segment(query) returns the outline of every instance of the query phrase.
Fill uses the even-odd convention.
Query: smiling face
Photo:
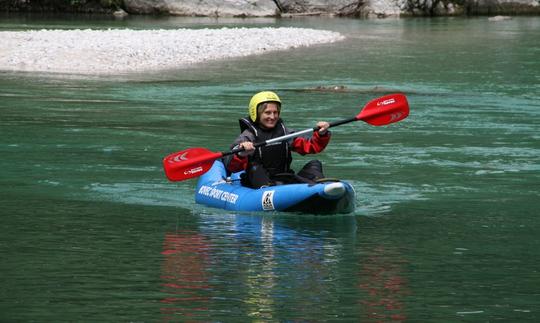
[[[278,104],[274,102],[268,102],[264,108],[259,117],[259,122],[262,127],[267,129],[271,129],[275,127],[279,118],[279,113]]]

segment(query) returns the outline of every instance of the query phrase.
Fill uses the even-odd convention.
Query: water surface
[[[2,281],[0,313],[1,321],[314,321],[537,321],[539,292],[537,214],[540,184],[540,100],[540,18],[526,17],[495,23],[483,18],[368,20],[312,18],[298,19],[255,19],[131,18],[123,21],[9,16],[0,23],[1,30],[23,30],[37,28],[194,28],[292,26],[340,31],[348,38],[342,42],[265,55],[198,65],[191,68],[113,77],[92,77],[0,72],[0,165],[2,228],[0,232],[0,249],[5,259],[0,264]],[[360,122],[335,128],[330,146],[320,156],[328,176],[347,179],[359,193],[354,214],[332,217],[278,214],[238,214],[197,206],[193,200],[195,181],[168,183],[160,166],[163,155],[192,146],[224,151],[238,132],[236,119],[245,115],[250,96],[261,89],[276,90],[284,103],[283,115],[289,126],[304,130],[319,120],[336,120],[356,115],[367,101],[391,92],[405,92],[412,108],[409,118],[397,124],[379,128]],[[313,91],[317,86],[345,86],[346,92]],[[309,157],[296,156],[294,166],[298,169]]]

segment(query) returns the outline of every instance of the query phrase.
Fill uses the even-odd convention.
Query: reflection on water
[[[165,233],[162,253],[163,258],[161,282],[163,295],[161,311],[163,321],[175,321],[180,318],[193,319],[210,318],[214,320],[231,316],[247,317],[251,320],[271,321],[286,318],[294,321],[362,317],[371,321],[402,321],[407,319],[404,300],[410,293],[406,280],[402,275],[404,259],[392,246],[376,244],[366,249],[356,249],[356,217],[298,219],[287,216],[238,215],[207,216],[198,231],[191,229]],[[335,313],[332,309],[339,305],[349,307],[348,313]]]
[[[259,235],[259,243],[261,246],[261,253],[263,261],[256,265],[249,266],[247,272],[246,285],[248,294],[246,300],[248,307],[248,316],[252,319],[264,319],[266,320],[273,319],[274,308],[276,305],[272,295],[272,289],[276,286],[278,278],[276,272],[277,268],[276,255],[274,247],[274,235],[280,232],[274,232],[274,222],[268,217],[263,217],[261,222],[255,225],[255,228],[260,227],[260,232],[252,232],[256,235]],[[237,227],[237,230],[242,230],[242,227]]]
[[[392,321],[405,321],[407,318],[404,300],[410,293],[406,280],[403,276],[404,268],[401,267],[407,263],[398,253],[389,246],[379,245],[372,250],[368,250],[363,258],[359,260],[361,269],[358,274],[359,278],[359,282],[358,287],[368,295],[359,300],[362,308],[363,317],[371,321],[383,322]]]
[[[210,289],[207,274],[209,266],[209,252],[208,243],[202,235],[192,232],[186,232],[184,233],[166,233],[164,241],[162,255],[164,256],[164,260],[162,268],[163,292],[169,296],[162,299],[163,306],[161,309],[164,321],[175,321],[174,315],[179,315],[183,317],[193,317],[196,313],[207,311],[210,299],[209,295],[203,293]]]

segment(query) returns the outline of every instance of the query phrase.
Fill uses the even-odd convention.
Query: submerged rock
[[[314,91],[327,92],[344,92],[348,89],[345,86],[341,85],[335,85],[333,86],[318,86],[313,89]]]
[[[287,89],[289,90],[301,92],[324,92],[343,93],[347,92],[364,93],[395,93],[402,92],[401,90],[393,88],[382,87],[380,86],[375,86],[367,88],[350,88],[343,85],[329,85],[327,86],[321,85],[319,86],[301,89]]]
[[[509,16],[504,16],[498,15],[500,16],[489,17],[488,20],[492,22],[494,22],[510,20],[513,18]]]

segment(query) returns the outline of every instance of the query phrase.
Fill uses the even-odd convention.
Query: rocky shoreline
[[[289,17],[309,15],[324,15],[353,17],[380,18],[396,16],[434,16],[477,15],[540,15],[540,0],[385,0],[73,0],[69,1],[59,0],[40,1],[36,0],[0,0],[0,11],[37,12],[51,11],[58,12],[98,13],[113,14],[117,17],[124,17],[129,14],[151,14],[187,16],[226,17],[262,17],[266,16],[281,17]]]
[[[339,41],[345,37],[336,32],[302,28],[223,28],[219,29],[135,30],[126,29],[120,30],[45,30],[6,32],[0,32],[1,45],[0,58],[0,71],[22,71],[98,75],[110,75],[181,68],[187,65],[208,61],[239,57]]]

